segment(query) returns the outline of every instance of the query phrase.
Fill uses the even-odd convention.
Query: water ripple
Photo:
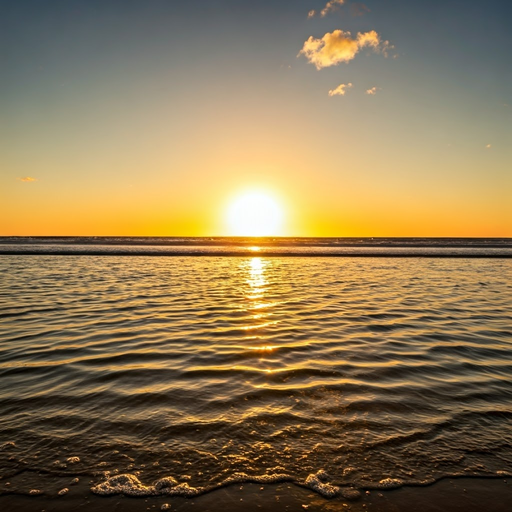
[[[381,487],[399,482],[426,482],[453,475],[500,475],[512,473],[512,271],[511,260],[384,258],[267,258],[263,257],[143,258],[76,256],[1,256],[0,313],[0,399],[2,406],[0,436],[6,443],[0,450],[1,477],[29,468],[43,476],[56,470],[91,475],[97,485],[108,471],[139,475],[141,480],[121,479],[134,489],[157,489],[140,484],[171,475],[189,475],[195,488],[207,489],[231,481],[258,481],[274,475],[322,491],[324,485]],[[329,485],[321,481],[320,467],[332,477]],[[81,462],[75,467],[64,462],[75,455]]]

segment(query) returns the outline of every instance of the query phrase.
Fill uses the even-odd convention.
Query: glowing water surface
[[[332,492],[426,482],[453,475],[512,476],[512,260],[501,259],[339,258],[298,258],[259,257],[242,257],[1,256],[0,313],[0,427],[1,492],[29,492],[30,488],[48,492],[50,476],[87,476],[96,492],[195,494],[229,481],[269,481],[283,479],[306,485],[327,496]],[[119,481],[118,474],[132,475]]]

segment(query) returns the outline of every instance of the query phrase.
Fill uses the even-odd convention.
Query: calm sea
[[[194,496],[231,483],[289,481],[323,495],[354,497],[368,489],[384,489],[460,476],[511,477],[512,471],[512,243],[510,239],[288,239],[284,240],[182,239],[2,239],[0,243],[0,494],[58,494],[57,477],[69,483],[85,479],[94,494]]]

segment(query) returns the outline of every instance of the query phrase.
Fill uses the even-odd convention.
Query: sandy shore
[[[283,510],[290,511],[326,512],[342,510],[357,512],[367,511],[380,512],[450,512],[454,511],[475,512],[509,512],[512,499],[512,483],[502,479],[463,478],[459,479],[447,479],[427,487],[405,487],[397,490],[363,492],[362,498],[352,501],[337,498],[328,500],[309,490],[290,484],[267,485],[249,484],[226,487],[193,499],[161,497],[141,498],[130,498],[122,496],[108,497],[99,497],[91,493],[88,486],[85,482],[69,488],[69,492],[63,496],[55,495],[28,496],[16,495],[0,495],[0,509],[7,512],[62,512],[69,511],[112,512],[117,511],[132,512],[161,510],[163,504],[170,504],[170,510],[187,512],[191,511],[212,512],[254,512],[263,510],[279,511]]]

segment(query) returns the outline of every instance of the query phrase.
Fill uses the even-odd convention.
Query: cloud
[[[307,58],[309,62],[315,65],[318,70],[338,64],[342,62],[346,63],[352,60],[361,49],[365,47],[371,47],[374,51],[383,53],[387,55],[386,51],[390,46],[388,41],[382,41],[376,30],[363,33],[358,33],[356,38],[352,38],[351,33],[338,29],[330,33],[326,33],[320,40],[310,36],[297,56],[302,54]]]
[[[26,176],[27,177],[22,177],[18,178],[19,181],[26,182],[32,182],[37,181],[37,179],[32,177]]]
[[[366,94],[369,95],[375,95],[377,91],[377,90],[381,89],[374,86],[367,90],[366,89]]]
[[[315,10],[310,10],[308,13],[308,20],[314,17],[318,14],[322,17],[324,17],[331,12],[337,10],[338,8],[346,3],[345,0],[331,0],[327,2],[322,10],[318,12]],[[350,10],[353,17],[363,16],[366,13],[371,11],[364,3],[359,2],[355,2],[350,5]]]
[[[344,96],[346,93],[346,89],[350,88],[352,87],[352,83],[348,83],[346,84],[341,84],[337,87],[335,89],[329,90],[328,95],[331,97],[336,95],[340,95]]]
[[[337,8],[345,3],[345,0],[329,0],[325,6],[320,12],[321,17],[324,17],[330,12],[337,9]]]
[[[491,148],[491,144],[487,144],[486,147],[486,149],[490,149]]]

